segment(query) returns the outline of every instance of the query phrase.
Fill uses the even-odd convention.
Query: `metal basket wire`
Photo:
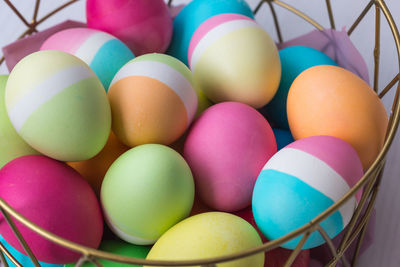
[[[373,88],[381,98],[398,84],[394,98],[384,145],[377,158],[360,181],[337,202],[307,224],[284,236],[257,247],[234,254],[213,258],[195,260],[173,261],[146,260],[117,255],[89,248],[72,242],[57,236],[33,223],[17,212],[0,197],[0,211],[9,225],[13,230],[18,239],[35,266],[40,266],[37,260],[15,225],[11,218],[15,219],[48,240],[82,254],[76,266],[80,266],[86,262],[90,262],[97,266],[103,266],[97,259],[104,259],[117,262],[153,266],[216,266],[217,263],[226,262],[271,250],[298,236],[303,235],[300,241],[287,260],[284,266],[291,266],[309,236],[313,231],[318,231],[326,241],[332,253],[332,258],[326,266],[335,266],[340,259],[345,266],[356,266],[359,252],[377,195],[385,164],[387,153],[393,141],[400,119],[400,107],[399,103],[400,93],[399,73],[380,91],[378,87],[381,15],[383,14],[391,30],[396,47],[397,55],[397,63],[400,70],[400,35],[390,12],[384,0],[370,0],[346,33],[350,36],[371,8],[375,6],[375,29],[374,68]],[[324,220],[335,212],[361,189],[363,189],[362,197],[346,229],[343,237],[337,249],[320,224]],[[267,4],[271,12],[279,42],[283,41],[277,15],[275,11],[275,6],[279,6],[300,17],[319,30],[323,30],[323,27],[307,15],[291,6],[279,0],[260,0],[253,13],[258,13],[263,4]],[[32,20],[30,24],[21,14],[9,0],[3,0],[21,21],[27,26],[27,30],[20,35],[19,39],[36,32],[36,27],[41,23],[78,0],[70,0],[41,18],[37,19],[40,4],[40,0],[36,0]],[[22,266],[6,249],[0,242],[0,260],[7,266],[5,259],[7,256],[17,267]],[[329,18],[331,28],[335,30],[335,23],[330,0],[325,0],[326,7]],[[353,242],[356,242],[356,250],[350,262],[344,256],[345,252]],[[169,0],[167,4],[172,5],[173,0]],[[5,60],[1,57],[0,64]]]

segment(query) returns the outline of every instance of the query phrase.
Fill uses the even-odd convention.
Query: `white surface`
[[[400,266],[400,256],[398,252],[400,247],[400,205],[396,205],[400,200],[400,163],[400,145],[398,136],[389,153],[385,174],[377,202],[377,225],[375,242],[369,250],[361,258],[359,266],[371,267],[380,266],[391,267]],[[380,88],[383,88],[399,72],[395,47],[390,30],[382,16],[381,47],[381,57]],[[373,77],[374,20],[375,9],[373,7],[352,35],[351,38],[358,48],[369,66],[370,77]],[[339,30],[344,26],[350,26],[369,0],[332,0],[336,26]],[[0,1],[0,25],[2,25],[0,32],[0,47],[6,45],[24,31],[25,27],[7,7],[4,1]],[[312,27],[295,16],[291,15],[281,8],[277,7],[277,11],[283,31],[282,35],[285,40],[310,31]],[[324,26],[329,27],[329,21],[323,0],[286,0],[286,2],[300,9]],[[38,29],[43,29],[69,18],[84,21],[84,1],[81,1],[58,14],[41,25]],[[265,4],[256,18],[262,23],[276,40],[276,34],[268,8]],[[397,24],[400,25],[400,0],[385,0]],[[14,1],[21,13],[31,18],[34,1]],[[39,18],[65,1],[57,1],[43,0],[39,14]],[[390,92],[384,99],[386,107],[390,107],[392,96]],[[254,7],[258,0],[249,0],[250,5]],[[6,73],[6,68],[0,68],[0,73]],[[181,0],[174,0],[175,4],[187,1]]]

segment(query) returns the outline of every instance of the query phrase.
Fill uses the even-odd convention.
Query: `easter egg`
[[[262,170],[256,182],[253,193],[252,206],[253,214],[258,227],[268,240],[273,240],[291,232],[306,224],[339,200],[356,184],[363,174],[362,164],[355,150],[347,143],[341,139],[329,136],[313,136],[296,141],[277,152],[267,163]],[[353,197],[337,211],[320,224],[331,238],[340,233],[350,220],[361,192],[357,197]],[[316,230],[309,236],[302,249],[313,248],[326,242]],[[290,249],[294,249],[303,235],[286,243],[282,247]]]
[[[193,35],[189,47],[188,56],[190,68],[199,87],[212,102],[231,101],[241,102],[256,108],[262,107],[272,99],[278,89],[281,73],[280,61],[277,48],[273,40],[257,22],[248,17],[238,14],[222,14],[210,18],[200,25]]]
[[[28,155],[39,154],[39,153],[29,146],[17,133],[11,123],[8,116],[5,105],[5,88],[8,77],[7,75],[0,75],[0,169],[7,163],[16,158],[24,155]]]
[[[136,147],[127,151],[112,164],[104,179],[101,190],[101,201],[107,223],[113,232],[122,239],[128,242],[139,245],[149,245],[155,243],[160,236],[171,227],[189,215],[193,204],[194,194],[194,184],[191,172],[183,157],[172,149],[163,145],[149,144]]]
[[[112,128],[117,137],[125,144],[132,147],[138,145],[149,143],[155,143],[167,145],[170,144],[179,138],[189,126],[195,115],[197,108],[197,98],[192,79],[192,74],[188,68],[178,60],[170,56],[161,54],[148,54],[136,58],[126,64],[116,75],[111,84],[108,94],[112,112]]]
[[[99,250],[119,255],[120,256],[124,256],[145,259],[147,255],[150,250],[150,246],[143,246],[135,245],[121,241],[117,240],[105,240],[100,244]],[[134,266],[140,267],[137,265],[132,265],[101,259],[97,259],[100,263],[107,267],[123,267]],[[91,267],[94,265],[90,263],[86,263],[81,266],[84,267]],[[76,264],[70,264],[65,267],[74,267]]]
[[[121,155],[129,149],[129,148],[122,144],[112,132],[111,132],[108,140],[102,151],[94,157],[90,159],[85,161],[75,162],[68,162],[68,164],[76,170],[82,175],[85,180],[87,180],[94,190],[99,197],[102,182],[107,171],[113,162]]]
[[[28,256],[23,254],[17,250],[15,249],[4,240],[4,239],[0,234],[0,242],[11,255],[24,267],[35,267],[32,262]],[[43,267],[63,267],[63,265],[49,264],[50,263],[39,262],[40,266]],[[5,256],[6,261],[9,267],[15,267],[16,265],[12,263],[10,259],[9,258]]]
[[[97,248],[101,241],[103,230],[103,221],[100,206],[94,193],[89,185],[74,169],[63,163],[47,157],[38,155],[29,155],[15,159],[4,166],[0,171],[0,197],[19,213],[37,225],[63,238],[79,244],[93,248]],[[80,254],[60,246],[40,236],[19,222],[15,221],[17,227],[39,261],[55,264],[63,264],[75,262],[80,258]],[[2,215],[0,215],[0,233],[7,242],[20,252],[25,253],[23,248]]]
[[[89,65],[98,77],[107,91],[110,83],[117,72],[124,64],[134,58],[134,56],[130,49],[122,42],[110,34],[97,30],[85,28],[73,28],[58,32],[49,37],[41,46],[41,50],[60,50],[71,54],[79,58]]]
[[[354,147],[360,157],[364,170],[368,169],[374,161],[383,146],[388,122],[388,117],[385,108],[383,104],[375,92],[370,88],[368,84],[356,75],[351,72],[339,67],[323,65],[325,66],[316,66],[306,70],[297,77],[293,83],[290,89],[287,101],[287,112],[291,132],[296,140],[310,136],[321,135],[328,135],[337,137],[346,141]]]
[[[11,72],[6,86],[5,97],[6,108],[11,122],[19,135],[34,149],[52,158],[63,161],[79,161],[88,159],[96,155],[104,147],[110,131],[111,121],[111,115],[110,108],[105,91],[99,80],[90,68],[82,61],[76,57],[61,51],[48,50],[36,52],[27,56],[18,63]]]
[[[293,136],[291,135],[290,131],[276,128],[272,128],[273,132],[276,139],[277,145],[277,150],[279,150],[290,144],[290,143],[294,142]]]
[[[337,66],[336,62],[323,53],[313,48],[302,46],[291,46],[283,49],[279,51],[279,55],[281,64],[281,80],[277,91],[274,97],[265,107],[261,113],[268,113],[271,119],[276,123],[279,128],[289,129],[286,110],[287,98],[290,87],[293,82],[298,75],[305,70],[311,67],[319,65],[332,65]]]
[[[242,209],[250,205],[253,187],[259,173],[267,161],[276,151],[276,142],[271,128],[263,116],[251,107],[241,103],[233,102],[225,102],[213,106],[206,110],[194,123],[190,129],[184,147],[184,156],[193,172],[197,191],[203,202],[212,208],[222,211],[234,211]]]
[[[265,262],[264,267],[279,267],[284,265],[290,256],[293,251],[286,249],[278,247],[274,249],[270,250],[265,253]],[[268,241],[258,228],[255,221],[252,211],[252,207],[250,207],[234,213],[236,215],[240,217],[248,222],[256,229],[259,234],[261,238],[263,243],[269,242]],[[310,250],[302,250],[297,256],[294,261],[291,267],[308,267],[310,260]]]
[[[89,28],[97,29],[112,34],[125,43],[137,56],[148,53],[156,52],[163,53],[168,48],[172,34],[172,20],[166,3],[162,0],[154,0],[150,1],[146,0],[89,0],[86,3],[86,14],[87,24]]]
[[[193,35],[198,27],[206,20],[216,15],[227,13],[232,13],[241,14],[249,17],[254,18],[252,11],[245,0],[193,0],[182,9],[175,18],[173,22],[173,34],[170,46],[168,49],[167,53],[177,58],[187,65],[188,65],[188,55],[189,45]]]
[[[186,260],[203,259],[234,254],[245,250],[259,246],[262,244],[261,240],[257,232],[249,223],[237,216],[228,213],[218,212],[207,212],[190,217],[177,224],[169,230],[157,241],[148,254],[147,259],[154,260]],[[218,266],[240,267],[244,266],[261,267],[264,265],[264,257],[263,252],[255,255],[237,260],[219,264]]]

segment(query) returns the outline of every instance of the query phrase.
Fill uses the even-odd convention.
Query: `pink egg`
[[[184,155],[193,172],[196,184],[196,189],[203,201],[212,208],[223,211],[235,211],[245,208],[250,205],[253,188],[256,180],[261,170],[270,157],[277,151],[277,147],[273,132],[267,120],[253,108],[245,104],[234,102],[223,102],[209,108],[198,118],[189,131],[184,147]]]
[[[125,43],[134,53],[137,56],[148,53],[155,52],[161,53],[165,52],[169,45],[172,35],[172,20],[167,6],[163,0],[87,0],[86,7],[86,14],[88,27],[104,31],[109,33],[115,36]]]
[[[87,182],[74,169],[63,163],[44,156],[33,155],[20,157],[6,164],[0,171],[0,195],[11,207],[36,224],[53,233],[71,241],[94,248],[98,247],[102,238],[103,222],[100,206],[93,191]],[[18,222],[13,220],[39,261],[56,264],[65,264],[77,261],[81,255],[57,245],[40,236]],[[20,252],[25,253],[22,247],[8,225],[4,218],[0,214],[0,233],[8,243]]]

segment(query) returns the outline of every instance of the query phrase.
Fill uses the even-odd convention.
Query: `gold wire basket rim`
[[[386,136],[385,142],[379,154],[371,166],[356,185],[351,188],[343,197],[307,224],[279,238],[265,243],[260,246],[245,250],[240,252],[222,256],[210,258],[191,260],[150,260],[118,255],[83,246],[60,237],[46,230],[33,223],[16,211],[0,197],[0,211],[6,219],[10,215],[34,232],[51,241],[57,244],[83,254],[86,259],[94,263],[99,264],[93,257],[97,257],[107,260],[132,264],[136,264],[154,266],[181,266],[208,265],[235,260],[273,249],[302,234],[304,234],[303,238],[298,242],[304,244],[308,236],[313,232],[318,230],[323,235],[323,230],[319,224],[324,220],[335,212],[364,186],[369,182],[372,188],[372,182],[383,171],[386,156],[395,136],[400,120],[400,106],[398,103],[400,99],[400,82],[399,82],[393,104]],[[363,11],[362,16],[364,16],[373,4],[384,14],[393,35],[397,51],[398,64],[400,70],[400,36],[396,25],[390,11],[387,7],[384,0],[371,0]],[[262,0],[256,8],[256,12],[264,2],[269,4],[273,3],[285,8],[308,22],[319,30],[323,30],[323,27],[305,14],[289,5],[279,0]],[[390,90],[396,83],[399,79],[400,74],[399,74],[381,91],[385,93]],[[348,32],[350,34],[362,19],[361,14]],[[59,8],[57,12],[71,4],[79,0],[71,0]],[[328,8],[331,25],[334,29],[334,25],[329,3]],[[333,264],[335,263],[344,252],[339,255],[335,256]],[[0,243],[0,255],[5,252],[3,247]],[[24,35],[34,32],[32,29],[28,29]],[[35,10],[37,16],[38,0],[37,0]],[[278,37],[281,41],[280,32],[281,31],[277,30]],[[275,21],[276,17],[275,12],[271,9]],[[8,4],[10,0],[3,0]],[[169,0],[168,4],[172,4],[172,0]],[[34,25],[38,25],[37,21]],[[348,238],[351,233],[349,231]],[[358,211],[356,210],[353,215]]]

